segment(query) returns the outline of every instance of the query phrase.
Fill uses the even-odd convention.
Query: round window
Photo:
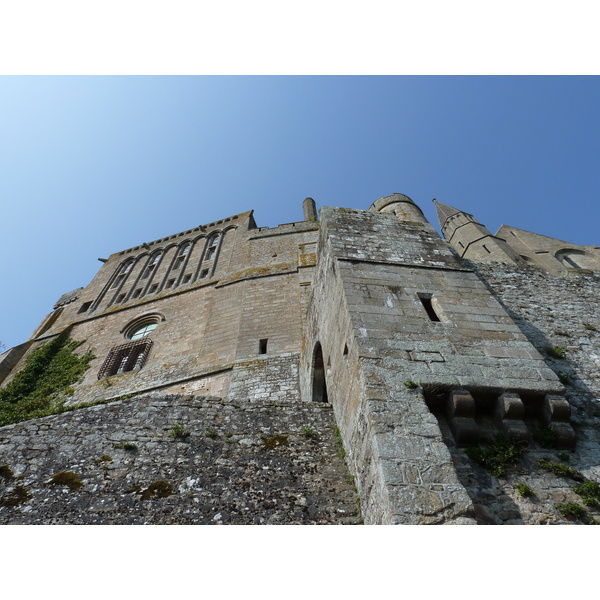
[[[148,335],[152,331],[157,327],[157,323],[148,323],[141,326],[132,331],[129,337],[129,339],[133,340],[137,340]]]

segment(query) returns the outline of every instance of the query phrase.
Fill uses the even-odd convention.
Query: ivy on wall
[[[0,426],[62,412],[64,403],[67,397],[73,394],[72,386],[80,381],[94,356],[90,351],[78,356],[74,351],[84,342],[72,340],[66,336],[58,336],[32,352],[26,359],[23,367],[4,389],[0,389]]]

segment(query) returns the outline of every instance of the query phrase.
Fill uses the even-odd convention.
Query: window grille
[[[110,351],[98,373],[98,379],[127,372],[141,369],[145,363],[150,352],[153,342],[146,337],[142,340],[133,341],[125,344],[114,347]]]

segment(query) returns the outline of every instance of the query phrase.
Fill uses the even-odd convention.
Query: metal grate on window
[[[146,337],[145,338],[114,347],[110,351],[98,373],[98,379],[130,371],[141,369],[145,363],[150,352],[153,342]]]

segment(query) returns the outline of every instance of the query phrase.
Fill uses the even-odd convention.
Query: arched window
[[[142,338],[146,336],[157,327],[157,323],[148,323],[137,328],[131,335],[130,340],[137,340]]]
[[[130,261],[122,265],[121,266],[119,271],[112,284],[110,289],[114,289],[120,286],[121,283],[124,282],[128,275],[131,271],[133,267],[134,261],[130,259]]]
[[[312,380],[312,400],[315,402],[328,402],[328,398],[325,374],[323,355],[321,344],[318,341],[314,350],[313,357]]]
[[[176,259],[174,264],[173,269],[180,269],[184,265],[185,261],[190,249],[191,245],[189,242],[180,248]]]
[[[161,251],[153,256],[148,264],[145,269],[142,275],[142,279],[146,279],[151,276],[151,275],[155,270],[161,256]]]
[[[144,315],[132,321],[121,331],[126,339],[134,341],[146,337],[157,327],[159,323],[165,320],[165,317],[159,313],[153,313]]]
[[[206,255],[206,260],[210,260],[213,259],[216,253],[217,248],[219,240],[219,236],[218,234],[213,236],[210,240],[208,244]]]
[[[557,252],[555,256],[564,266],[575,269],[587,268],[587,258],[584,252],[575,250],[562,250]]]

